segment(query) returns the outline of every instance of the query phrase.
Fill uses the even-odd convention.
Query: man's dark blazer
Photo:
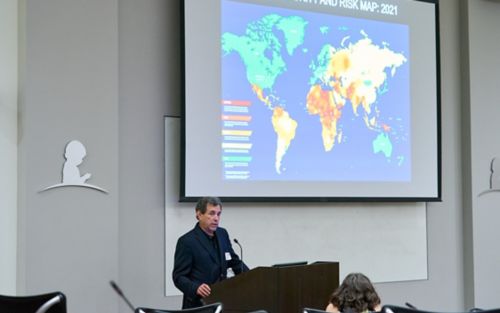
[[[199,286],[204,283],[210,285],[226,278],[228,268],[232,268],[235,275],[248,270],[248,267],[241,261],[232,248],[228,233],[224,228],[218,227],[215,233],[217,239],[219,251],[219,257],[215,253],[212,244],[210,240],[197,223],[193,229],[179,238],[177,242],[174,261],[174,268],[172,273],[173,281],[176,287],[183,292],[183,309],[202,306],[201,298],[196,293]]]

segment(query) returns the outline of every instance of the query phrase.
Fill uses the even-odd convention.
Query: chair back
[[[214,304],[210,304],[203,306],[195,308],[176,310],[170,310],[146,308],[140,307],[135,309],[135,313],[221,313],[223,307],[222,303],[212,303]]]
[[[303,313],[328,313],[327,311],[319,309],[305,308],[303,309]],[[377,312],[369,311],[365,311],[368,313],[375,313]]]
[[[0,313],[6,312],[27,313],[66,313],[66,296],[61,292],[53,292],[53,293],[25,296],[12,296],[0,295]]]
[[[391,305],[384,305],[382,308],[381,313],[443,313],[445,312],[433,311],[427,311],[411,308],[399,306]],[[494,309],[483,310],[479,309],[481,313],[500,313],[500,308],[492,308]],[[456,312],[459,313],[469,313],[467,312]]]

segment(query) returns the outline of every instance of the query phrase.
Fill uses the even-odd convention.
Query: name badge
[[[225,252],[225,260],[228,261],[232,259],[231,256],[232,255],[228,252]]]

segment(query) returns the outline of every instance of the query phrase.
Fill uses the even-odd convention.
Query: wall
[[[491,167],[492,158],[497,158],[495,167],[497,178],[499,173],[500,149],[500,141],[498,135],[498,128],[500,117],[500,107],[497,93],[500,87],[500,80],[498,74],[500,63],[498,52],[500,48],[500,35],[497,30],[500,26],[500,1],[474,1],[468,0],[466,4],[467,9],[466,22],[463,32],[470,38],[464,50],[468,53],[468,63],[465,69],[470,86],[466,99],[467,113],[463,117],[463,124],[467,125],[463,137],[469,147],[469,162],[465,169],[469,182],[464,192],[464,213],[467,221],[466,248],[469,253],[466,265],[467,279],[465,283],[470,287],[470,294],[467,299],[469,306],[488,308],[500,306],[499,291],[500,270],[497,268],[500,263],[500,251],[497,247],[497,241],[500,236],[500,190],[497,179],[497,185],[494,191],[481,195],[482,192],[490,190]]]
[[[119,46],[120,56],[119,94],[120,110],[119,115],[120,137],[120,212],[119,221],[120,237],[119,278],[125,292],[134,304],[152,307],[180,307],[180,298],[164,298],[164,230],[164,115],[179,116],[181,87],[180,74],[180,44],[179,15],[180,9],[178,1],[151,0],[145,1],[119,0]],[[121,303],[122,311],[126,312],[127,308]]]
[[[56,0],[27,1],[21,14],[24,31],[21,55],[25,54],[22,63],[23,90],[19,108],[19,234],[18,291],[23,294],[59,289],[67,293],[69,311],[78,313],[91,311],[128,312],[126,308],[109,287],[108,279],[116,279],[133,304],[154,307],[179,307],[179,297],[164,298],[164,142],[163,127],[164,115],[178,116],[180,111],[180,51],[179,4],[175,1],[98,0],[78,1]],[[462,213],[462,182],[461,103],[461,68],[459,18],[459,1],[440,1],[441,39],[443,175],[443,202],[429,204],[427,210],[428,280],[377,284],[384,303],[402,304],[408,301],[424,309],[459,310],[464,308]],[[109,190],[108,195],[89,190],[70,188],[38,193],[40,189],[58,182],[63,161],[62,153],[65,145],[71,139],[79,139],[86,145],[88,155],[80,169],[94,173],[91,182]],[[258,204],[247,204],[249,210],[263,208]]]
[[[17,92],[17,88],[18,38],[18,9],[16,0],[0,1],[0,28],[2,32],[0,39],[0,73],[0,278],[0,294],[15,294],[16,286],[16,273],[17,225]]]
[[[117,312],[118,300],[109,285],[108,280],[118,278],[118,196],[119,192],[118,119],[118,0],[93,0],[83,1],[45,0],[41,1],[26,1],[22,12],[23,30],[21,73],[23,80],[22,98],[19,105],[20,124],[19,131],[19,269],[18,286],[19,294],[30,294],[61,290],[68,296],[68,312]],[[109,195],[87,188],[67,187],[40,192],[43,188],[61,182],[61,170],[65,160],[63,156],[65,145],[72,139],[80,140],[86,147],[87,155],[80,167],[81,174],[88,172],[93,175],[88,182],[109,190]]]
[[[428,204],[427,211],[428,257],[428,280],[402,283],[384,284],[377,286],[383,297],[383,302],[401,304],[407,301],[422,309],[450,311],[463,309],[463,289],[462,206],[461,198],[462,190],[461,161],[462,151],[460,135],[461,131],[461,73],[460,38],[459,1],[440,1],[441,75],[441,106],[442,176],[442,202]]]

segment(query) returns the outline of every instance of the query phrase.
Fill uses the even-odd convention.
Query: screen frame
[[[417,2],[424,2],[434,4],[435,32],[435,38],[436,88],[436,144],[437,160],[436,169],[436,196],[369,196],[300,196],[296,197],[290,196],[228,196],[218,195],[221,200],[225,202],[309,202],[416,202],[438,202],[442,201],[442,166],[441,153],[442,149],[441,144],[441,84],[440,61],[440,42],[439,19],[439,0],[410,0]],[[186,149],[187,145],[186,140],[186,49],[185,0],[179,0],[180,4],[181,54],[181,117],[180,164],[180,179],[179,202],[196,202],[199,198],[206,195],[191,195],[187,194],[186,185],[187,181],[186,172]]]

